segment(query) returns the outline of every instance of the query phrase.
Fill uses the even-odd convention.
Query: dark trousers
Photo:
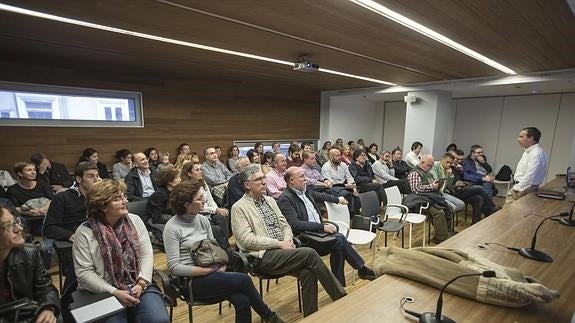
[[[486,193],[482,186],[476,185],[470,185],[464,189],[456,192],[456,196],[462,200],[471,204],[473,209],[472,224],[476,223],[481,220],[481,213],[483,213],[486,217],[493,213],[495,206],[493,202],[491,197]]]
[[[340,233],[333,234],[335,238],[336,238],[331,246],[330,263],[331,271],[341,284],[342,286],[346,286],[345,278],[344,265],[344,260],[355,269],[357,270],[363,267],[365,263],[364,261],[354,248],[353,248],[344,235]]]
[[[247,323],[252,322],[251,313],[251,307],[265,320],[269,319],[274,314],[262,300],[250,277],[246,273],[228,272],[215,272],[206,276],[194,277],[192,285],[193,293],[195,299],[201,301],[212,303],[216,303],[224,300],[228,300],[233,304],[235,311],[235,323]]]
[[[304,316],[310,315],[318,310],[318,290],[317,281],[319,281],[332,300],[336,300],[346,295],[346,291],[325,265],[319,255],[314,249],[305,247],[294,249],[279,249],[267,250],[264,254],[260,262],[255,269],[256,272],[273,275],[290,275],[299,276],[302,287],[303,309]]]
[[[365,262],[357,252],[351,245],[343,234],[339,233],[335,233],[325,238],[315,240],[300,236],[303,245],[314,249],[321,256],[330,254],[330,263],[331,271],[343,287],[346,286],[344,269],[345,261],[357,270],[364,266]]]
[[[350,218],[352,218],[359,210],[361,206],[359,198],[355,196],[353,196],[352,192],[347,189],[344,187],[330,187],[332,188],[325,189],[325,192],[339,197],[340,196],[344,197],[348,202],[348,207],[350,214]]]
[[[398,180],[390,180],[383,184],[383,187],[386,188],[390,187],[397,186],[401,194],[409,194],[409,190],[407,188],[408,182],[407,184],[407,179],[402,179]]]

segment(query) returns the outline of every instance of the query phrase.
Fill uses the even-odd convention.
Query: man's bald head
[[[425,154],[421,157],[419,165],[423,170],[428,171],[433,167],[434,161],[434,159],[432,155],[430,154]]]

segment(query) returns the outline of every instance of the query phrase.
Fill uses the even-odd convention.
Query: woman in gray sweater
[[[174,276],[185,276],[193,279],[192,289],[194,297],[198,300],[208,302],[230,301],[234,306],[236,314],[236,322],[251,322],[251,307],[267,322],[283,322],[262,300],[251,279],[247,274],[236,272],[226,272],[226,265],[213,265],[209,267],[196,266],[191,258],[190,248],[195,242],[206,239],[214,240],[209,220],[198,212],[203,209],[205,203],[203,186],[197,181],[184,181],[177,185],[170,195],[170,204],[176,215],[166,223],[164,230],[163,237],[169,272]]]

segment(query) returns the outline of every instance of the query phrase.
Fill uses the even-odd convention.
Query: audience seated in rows
[[[236,316],[236,322],[251,322],[251,307],[267,322],[283,322],[262,300],[250,277],[244,273],[226,271],[226,265],[213,265],[209,267],[201,267],[194,263],[190,250],[198,242],[206,239],[215,240],[209,220],[200,213],[204,206],[204,186],[199,182],[184,181],[176,187],[170,199],[170,203],[177,213],[166,225],[164,232],[164,242],[168,269],[171,275],[177,277],[193,277],[192,291],[195,300],[209,303],[226,300],[233,304]],[[187,286],[183,286],[182,294],[188,293]]]
[[[37,249],[30,245],[26,245],[23,235],[23,228],[19,218],[14,216],[0,205],[0,304],[4,305],[17,300],[27,299],[38,302],[40,306],[36,312],[35,322],[43,322],[56,323],[61,310],[60,299],[56,288],[52,283],[51,278],[46,269],[41,256]],[[22,317],[18,318],[11,316],[16,313],[9,313],[2,316],[0,320],[4,322],[23,321],[23,319],[34,319],[34,317]]]
[[[412,168],[416,168],[420,161],[420,154],[422,150],[423,146],[422,142],[416,141],[411,145],[411,151],[406,154],[404,159],[407,164]]]
[[[452,217],[450,208],[440,193],[438,193],[439,189],[439,183],[435,181],[429,172],[435,163],[432,155],[424,155],[415,169],[408,174],[408,182],[412,194],[407,195],[404,201],[404,205],[408,206],[411,211],[419,211],[419,206],[423,203],[429,203],[428,212],[435,230],[435,235],[431,241],[435,243],[439,243],[445,240],[449,237],[447,219]]]
[[[99,162],[99,157],[98,153],[95,149],[91,148],[87,148],[82,152],[82,156],[80,158],[78,163],[83,162],[91,162],[96,164],[98,171],[99,176],[101,179],[105,179],[110,178],[110,174],[109,173],[106,165],[102,163]]]
[[[64,165],[60,163],[50,161],[43,153],[35,153],[29,158],[36,165],[37,176],[36,180],[48,184],[54,193],[58,193],[67,189],[73,185],[73,179]]]
[[[218,206],[223,206],[225,201],[224,200],[228,182],[233,175],[221,161],[219,161],[216,151],[214,146],[209,146],[204,149],[205,162],[201,166],[201,168],[204,180],[207,183]]]
[[[344,267],[344,260],[348,262],[354,269],[358,270],[359,277],[363,279],[374,279],[375,277],[371,269],[365,267],[365,263],[361,257],[350,244],[344,235],[337,232],[337,228],[332,224],[328,222],[324,222],[320,215],[321,213],[316,201],[344,204],[348,204],[347,199],[329,194],[306,189],[307,178],[303,169],[296,167],[289,167],[285,174],[285,180],[288,186],[278,200],[278,205],[282,213],[287,220],[295,236],[300,236],[303,245],[314,249],[321,255],[329,253],[331,271],[338,280],[342,286],[346,286]],[[307,239],[300,234],[311,231],[322,232],[329,233],[333,239],[327,243],[320,243],[316,240],[312,239]]]
[[[113,179],[118,180],[123,180],[133,167],[132,160],[132,153],[127,149],[122,149],[117,151],[115,155],[116,163],[112,166],[113,174]]]
[[[281,154],[276,154],[272,163],[272,169],[265,177],[265,181],[267,190],[267,194],[277,200],[287,185],[284,179],[284,175],[286,168],[286,157]]]
[[[157,183],[156,179],[157,171],[149,166],[149,162],[143,152],[138,152],[133,155],[133,160],[134,168],[126,175],[125,180],[127,187],[127,197],[129,201],[145,200],[153,194],[157,188]]]
[[[126,322],[130,321],[169,322],[168,314],[163,300],[158,288],[152,284],[153,266],[153,252],[147,229],[140,217],[136,215],[128,213],[125,184],[121,182],[112,180],[104,180],[93,185],[87,195],[87,212],[88,220],[76,230],[73,246],[73,257],[79,290],[85,290],[92,293],[110,292],[128,307],[106,319],[105,322]]]
[[[301,283],[303,302],[303,315],[307,316],[318,310],[318,293],[317,283],[318,279],[332,300],[336,300],[346,295],[346,291],[326,266],[316,251],[306,247],[296,248],[293,241],[293,233],[287,221],[281,212],[273,198],[264,195],[265,189],[264,176],[259,165],[249,164],[240,174],[240,180],[246,191],[245,195],[232,206],[232,227],[239,250],[259,259],[254,268],[256,272],[272,275],[277,274],[287,274],[298,275]]]
[[[184,165],[192,161],[192,157],[191,154],[187,153],[182,153],[177,156],[174,166],[177,170],[181,171]]]

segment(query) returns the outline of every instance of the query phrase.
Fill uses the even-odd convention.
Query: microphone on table
[[[575,203],[573,203],[573,204],[568,217],[566,216],[562,218],[559,222],[564,225],[574,227],[575,225],[575,219],[574,221],[573,216],[575,205]]]
[[[458,279],[464,277],[477,276],[481,276],[490,278],[492,277],[496,277],[495,271],[484,271],[480,273],[458,275],[446,283],[441,289],[440,294],[438,298],[435,312],[426,312],[420,314],[416,312],[404,309],[407,313],[414,316],[419,318],[419,323],[455,323],[455,321],[450,318],[446,316],[442,315],[443,298],[443,294],[446,288],[452,283]]]
[[[538,231],[543,224],[548,220],[552,218],[562,216],[567,214],[563,213],[558,215],[553,215],[545,218],[539,225],[535,231],[532,240],[530,248],[519,248],[519,254],[524,257],[534,260],[544,262],[551,262],[553,261],[552,257],[548,255],[544,252],[536,249],[535,244],[536,246],[537,235]]]

